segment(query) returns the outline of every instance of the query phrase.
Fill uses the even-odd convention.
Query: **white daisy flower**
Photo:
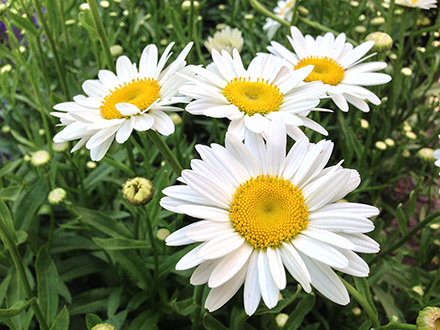
[[[274,13],[281,18],[289,22],[292,20],[293,10],[295,2],[294,0],[288,1],[277,1],[277,5],[274,9]],[[264,26],[262,30],[267,31],[267,36],[269,40],[271,40],[281,25],[278,21],[273,20],[273,19],[268,17]]]
[[[81,87],[88,96],[80,95],[73,97],[73,102],[66,102],[55,105],[54,109],[63,112],[52,112],[51,115],[61,118],[61,125],[67,126],[55,136],[53,141],[57,143],[80,139],[71,151],[73,152],[85,145],[87,149],[91,150],[91,159],[97,161],[102,159],[115,138],[118,143],[123,143],[127,140],[134,129],[138,131],[155,130],[164,136],[174,133],[174,123],[164,111],[181,111],[181,109],[170,105],[177,103],[188,102],[189,99],[178,94],[178,88],[186,82],[183,78],[175,74],[185,68],[185,59],[193,43],[187,45],[174,62],[164,69],[166,63],[171,55],[170,50],[174,43],[172,43],[166,48],[158,62],[158,51],[156,45],[148,45],[143,51],[139,64],[139,69],[125,56],[118,57],[116,64],[116,75],[108,70],[99,70],[98,80],[86,80]]]
[[[437,6],[437,0],[395,0],[395,3],[402,6],[417,8],[428,10],[432,8],[436,8]],[[389,3],[389,0],[385,0],[386,3]]]
[[[244,144],[235,136],[228,132],[226,136],[226,148],[213,143],[210,147],[199,145],[195,147],[203,159],[191,161],[191,170],[184,170],[179,180],[185,184],[166,188],[162,191],[166,196],[160,202],[161,206],[173,212],[186,214],[201,220],[182,228],[167,237],[166,242],[170,247],[202,242],[182,258],[176,265],[176,270],[186,270],[197,266],[189,281],[194,285],[208,284],[211,289],[204,306],[210,311],[216,310],[226,303],[244,283],[244,307],[248,315],[254,314],[261,298],[269,309],[277,305],[280,290],[286,287],[286,269],[306,292],[311,292],[311,285],[333,302],[343,305],[348,304],[349,298],[346,288],[332,269],[355,276],[364,277],[369,274],[369,266],[354,252],[373,253],[379,252],[379,246],[375,241],[363,234],[374,230],[374,224],[367,218],[379,214],[378,208],[360,203],[336,203],[360,184],[358,171],[342,168],[339,164],[325,168],[332,151],[333,143],[324,140],[312,145],[306,138],[297,141],[286,155],[286,138],[284,126],[278,122],[271,125],[266,144],[260,134],[249,134]]]
[[[184,86],[180,89],[181,93],[194,99],[185,109],[192,114],[218,118],[227,118],[231,120],[228,131],[243,139],[248,131],[265,135],[271,120],[280,117],[287,127],[287,133],[295,139],[302,138],[304,134],[297,126],[305,126],[326,135],[327,131],[317,123],[306,117],[320,102],[319,97],[324,96],[328,88],[320,82],[305,84],[303,81],[314,68],[310,66],[291,72],[284,66],[284,62],[272,55],[258,56],[251,61],[247,70],[244,67],[240,56],[237,50],[233,50],[233,56],[223,50],[222,55],[214,49],[212,55],[213,63],[206,68],[194,66],[188,67],[195,72],[196,77],[186,77],[193,82]]]
[[[272,42],[268,49],[273,54],[286,60],[291,66],[291,70],[297,70],[305,66],[314,65],[314,71],[304,80],[308,82],[321,81],[330,88],[327,93],[338,107],[343,111],[349,111],[348,102],[364,112],[370,111],[366,100],[376,105],[381,103],[377,96],[363,86],[381,85],[390,81],[391,77],[387,74],[373,72],[386,68],[387,64],[379,61],[359,64],[373,55],[362,58],[374,45],[374,41],[365,42],[355,48],[349,43],[345,43],[346,37],[343,32],[336,37],[330,32],[322,36],[318,36],[315,41],[309,34],[304,37],[298,28],[291,27],[292,37],[287,36],[294,50],[294,54],[282,45],[276,42]]]
[[[212,50],[215,49],[220,52],[225,49],[231,55],[234,48],[241,52],[244,42],[242,35],[242,33],[239,29],[235,28],[231,29],[230,25],[226,27],[219,31],[215,32],[213,37],[209,36],[207,40],[204,44],[210,53],[212,53]]]

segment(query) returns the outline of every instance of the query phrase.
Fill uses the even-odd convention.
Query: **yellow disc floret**
[[[302,191],[292,184],[289,180],[270,175],[260,175],[255,178],[252,177],[238,187],[233,197],[230,212],[230,220],[233,226],[238,233],[245,238],[247,242],[255,248],[259,248],[276,247],[292,239],[300,232],[306,228],[308,224],[308,218],[307,207],[304,202]]]
[[[264,115],[274,111],[278,111],[283,98],[283,94],[279,90],[277,86],[272,83],[259,79],[255,82],[251,82],[249,77],[248,79],[239,77],[229,82],[223,90],[223,94],[227,99],[231,103],[238,107],[239,110],[251,116],[257,113]]]
[[[102,117],[106,119],[119,119],[125,117],[116,109],[115,105],[119,103],[129,103],[138,107],[141,111],[146,109],[155,101],[159,98],[160,87],[157,81],[151,78],[136,78],[129,82],[122,84],[117,87],[108,95],[104,99],[100,108]]]
[[[304,67],[308,65],[314,65],[314,69],[305,80],[307,82],[317,81],[321,81],[326,84],[334,85],[338,85],[342,80],[345,72],[343,67],[333,59],[326,57],[311,56],[303,59],[295,65],[295,70]]]

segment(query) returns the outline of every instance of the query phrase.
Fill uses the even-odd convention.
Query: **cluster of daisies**
[[[154,130],[163,135],[174,133],[174,125],[167,113],[183,110],[175,104],[188,103],[185,109],[191,114],[230,120],[224,146],[218,144],[195,146],[200,158],[191,161],[191,169],[184,170],[178,180],[181,184],[166,188],[160,205],[171,212],[186,214],[199,220],[170,234],[166,241],[169,246],[197,245],[176,264],[178,270],[195,269],[190,280],[193,285],[207,284],[211,290],[204,305],[210,311],[217,310],[233,297],[243,284],[244,307],[247,314],[252,316],[262,299],[269,309],[277,305],[280,291],[286,287],[288,279],[286,271],[309,293],[314,288],[336,303],[344,305],[350,301],[347,290],[334,270],[355,276],[368,276],[369,266],[356,253],[377,253],[380,246],[365,234],[375,228],[370,218],[379,214],[378,208],[369,205],[339,201],[361,184],[358,171],[341,167],[342,162],[328,167],[334,143],[325,140],[311,144],[300,127],[305,127],[326,135],[325,127],[307,117],[311,111],[330,111],[317,107],[323,98],[330,98],[340,110],[347,111],[351,105],[363,111],[369,111],[368,103],[380,104],[379,98],[365,87],[387,83],[392,77],[378,71],[387,67],[383,62],[364,62],[374,42],[366,42],[354,48],[342,33],[336,37],[331,33],[315,38],[301,33],[296,27],[292,27],[289,39],[294,52],[274,41],[268,49],[270,53],[259,54],[245,67],[236,48],[231,53],[212,50],[212,63],[205,67],[186,64],[185,59],[191,47],[189,43],[172,63],[165,66],[171,54],[171,43],[160,57],[155,44],[144,48],[138,67],[123,55],[116,61],[116,73],[100,69],[97,80],[86,80],[82,86],[86,95],[75,96],[72,102],[57,104],[53,113],[66,127],[54,137],[55,143],[80,139],[72,151],[84,146],[89,149],[93,160],[102,160],[114,139],[122,144],[136,131]],[[291,150],[286,150],[288,135],[296,141]]]

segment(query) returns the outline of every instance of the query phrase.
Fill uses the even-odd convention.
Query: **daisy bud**
[[[124,16],[128,16],[129,12],[128,10],[124,10],[123,13]]]
[[[353,29],[358,33],[365,33],[366,31],[366,27],[365,27],[361,25],[357,26]]]
[[[410,125],[407,121],[404,121],[403,131],[404,130],[406,132],[412,131],[412,129]]]
[[[298,13],[302,16],[308,16],[310,12],[309,11],[308,9],[302,6],[298,6],[297,11],[298,9]]]
[[[112,56],[113,57],[117,57],[121,55],[122,55],[123,51],[123,50],[122,46],[118,45],[114,45],[110,47],[110,52]]]
[[[352,313],[357,316],[361,314],[362,312],[362,310],[358,307],[356,307],[352,309]]]
[[[31,159],[31,157],[30,156],[26,154],[23,158],[23,159],[25,162],[29,162]]]
[[[440,229],[440,224],[438,223],[434,223],[436,224],[432,224],[429,226],[432,230],[436,230]]]
[[[244,17],[244,19],[249,20],[250,20],[254,19],[254,15],[250,14],[246,14]]]
[[[109,324],[105,323],[103,324],[98,324],[94,326],[91,330],[118,330],[113,326]]]
[[[401,73],[406,76],[410,76],[412,75],[412,71],[411,69],[407,67],[403,67],[401,70]]]
[[[417,329],[420,330],[434,330],[438,329],[438,324],[440,324],[440,308],[438,307],[427,307],[420,311],[416,321]]]
[[[2,74],[6,72],[10,72],[12,70],[12,66],[9,64],[4,65],[0,70],[1,75]]]
[[[417,25],[420,26],[430,26],[431,24],[431,20],[427,17],[420,17],[417,21]]]
[[[0,16],[4,16],[2,15],[7,11],[7,7],[8,7],[6,4],[0,3]]]
[[[166,39],[161,39],[160,42],[161,45],[167,45],[168,44],[168,40]]]
[[[407,150],[403,150],[402,153],[402,157],[408,158],[409,156],[410,158],[410,152]]]
[[[363,14],[361,14],[358,18],[359,21],[361,21],[365,20],[366,16]]]
[[[53,151],[58,152],[63,152],[67,150],[69,146],[69,143],[67,142],[62,142],[58,143],[53,143],[52,147]]]
[[[176,126],[181,124],[182,122],[182,118],[176,113],[172,113],[168,116],[172,119],[173,122]]]
[[[350,4],[352,7],[358,7],[359,6],[359,2],[357,1],[351,1]]]
[[[27,49],[23,46],[21,46],[18,48],[21,53],[24,53],[26,50]]]
[[[43,136],[45,134],[45,130],[43,129],[39,129],[38,133],[39,133],[40,136]]]
[[[412,140],[415,140],[417,137],[418,136],[414,133],[415,132],[409,131],[405,133],[406,137]]]
[[[110,3],[108,1],[104,0],[100,2],[100,6],[103,8],[108,8],[110,7]]]
[[[118,15],[118,13],[116,12],[111,12],[108,14],[112,17],[117,17]]]
[[[417,155],[420,159],[428,161],[434,161],[435,159],[433,155],[434,151],[433,149],[429,148],[421,148],[417,153]]]
[[[424,47],[418,47],[416,48],[418,52],[419,51],[421,53],[425,53],[426,52],[426,48]]]
[[[166,238],[170,235],[170,231],[169,230],[165,228],[162,228],[158,230],[156,236],[159,240],[164,241],[165,241]]]
[[[153,186],[150,180],[140,177],[135,177],[137,178],[130,179],[126,181],[122,188],[123,197],[129,202],[134,205],[143,205],[148,203],[151,199],[153,195]]]
[[[212,53],[212,50],[215,49],[220,52],[224,50],[231,54],[234,48],[240,52],[243,46],[244,42],[241,31],[236,28],[231,29],[231,27],[227,26],[225,28],[219,31],[215,32],[214,36],[207,39],[204,44],[210,53]]]
[[[367,120],[363,119],[361,119],[361,128],[366,129],[368,129],[369,125],[369,122]]]
[[[226,9],[226,6],[224,4],[220,4],[219,6],[218,4],[218,9],[222,11]]]
[[[119,26],[122,27],[126,26],[126,23],[125,22],[121,22],[120,21]]]
[[[96,168],[97,164],[97,163],[93,161],[89,161],[86,163],[86,167],[90,169],[92,169]]]
[[[390,138],[388,138],[384,140],[385,142],[388,146],[393,147],[395,144],[394,140]]]
[[[423,286],[418,285],[416,287],[415,285],[412,289],[412,291],[413,291],[420,295],[421,296],[425,295],[424,294],[424,291],[422,287]]]
[[[69,19],[65,21],[65,25],[67,26],[74,25],[76,22],[77,21],[73,19]]]
[[[3,132],[1,133],[8,134],[11,130],[10,126],[6,125],[4,126],[3,126],[1,130]]]
[[[386,150],[387,148],[387,146],[385,142],[381,141],[378,141],[375,143],[375,147],[380,150]]]
[[[397,55],[393,53],[394,54],[390,54],[389,57],[390,59],[395,60],[397,59]]]
[[[435,47],[439,47],[440,45],[440,41],[438,40],[436,40],[432,42],[432,46]]]
[[[39,167],[44,165],[48,163],[50,159],[50,155],[47,151],[43,150],[41,150],[34,152],[31,156],[31,162],[33,166]]]
[[[79,9],[83,11],[88,10],[90,9],[88,3],[82,3],[79,7]]]
[[[181,7],[183,11],[189,11],[191,6],[191,1],[187,0],[185,0],[184,2],[183,0]],[[199,2],[197,1],[193,1],[193,6],[195,10],[199,7]]]
[[[365,41],[369,41],[371,40],[375,42],[374,47],[373,45],[372,51],[384,52],[389,50],[392,48],[393,42],[392,38],[387,34],[382,32],[375,32],[368,34],[365,39]]]
[[[279,313],[275,318],[275,320],[279,328],[282,328],[286,323],[289,317],[289,315],[284,313]]]
[[[56,188],[51,191],[50,192],[48,196],[48,202],[53,205],[55,205],[59,204],[65,199],[66,195],[66,191],[62,188]]]
[[[377,26],[381,25],[385,23],[385,19],[382,17],[377,17],[373,18],[370,22],[371,25],[373,26]]]

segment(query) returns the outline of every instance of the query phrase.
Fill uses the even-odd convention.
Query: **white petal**
[[[154,117],[151,116],[147,114],[143,114],[145,115],[137,116],[135,119],[134,129],[138,131],[145,131],[150,129],[154,124]]]
[[[127,116],[131,116],[137,114],[141,111],[138,107],[132,104],[128,103],[119,103],[115,105],[116,108],[122,115]]]
[[[215,222],[204,220],[206,221],[199,221],[193,225],[185,231],[185,236],[195,241],[204,241],[211,240],[219,236],[223,236],[225,234],[230,234],[234,232],[234,228],[232,227],[230,223]]]
[[[127,56],[123,55],[118,58],[116,64],[116,70],[119,82],[122,84],[126,82],[129,82],[135,78],[135,74],[133,66],[131,62]]]
[[[187,230],[193,226],[197,225],[197,222],[192,224],[184,227],[170,234],[165,240],[166,244],[169,246],[178,246],[190,244],[194,243],[197,241],[188,238],[185,234],[186,230]]]
[[[198,246],[183,256],[175,266],[176,270],[185,270],[190,269],[200,264],[205,261],[205,260],[199,257],[198,255],[200,250],[204,247],[206,243],[202,243],[202,244]]]
[[[230,211],[218,208],[201,205],[197,205],[191,204],[193,205],[182,205],[177,207],[180,212],[178,213],[184,213],[190,216],[195,217],[201,219],[206,219],[219,222],[228,222],[230,219]]]
[[[107,87],[106,87],[98,80],[87,80],[82,84],[82,88],[87,95],[91,97],[104,97],[111,92],[110,91]]]
[[[224,234],[204,243],[204,247],[199,251],[199,257],[207,260],[212,259],[216,259],[224,256],[238,249],[245,243],[245,239],[236,232]]]
[[[158,54],[157,47],[153,44],[149,44],[151,45],[146,46],[143,51],[140,59],[139,66],[139,75],[142,77],[151,77],[156,79],[155,75],[158,58]]]
[[[379,244],[371,238],[363,234],[353,234],[339,233],[337,234],[341,236],[352,242],[355,246],[356,247],[352,250],[356,252],[369,253],[375,253],[379,252],[380,248]]]
[[[307,228],[300,233],[302,234],[309,237],[332,245],[340,248],[353,250],[355,249],[355,245],[349,240],[337,234],[328,231],[316,229]]]
[[[262,297],[264,302],[269,309],[275,307],[278,301],[279,294],[279,290],[276,285],[272,277],[270,270],[267,254],[265,250],[260,250],[258,257],[258,278]]]
[[[304,262],[299,254],[293,246],[289,243],[284,243],[280,250],[281,257],[284,265],[295,280],[300,283],[300,284],[307,293],[311,292],[311,287],[310,285],[311,281],[311,277],[307,268]]]
[[[261,294],[259,282],[258,269],[258,250],[254,250],[249,260],[244,287],[244,304],[245,310],[247,315],[252,315],[256,310],[258,306],[261,299]]]
[[[112,71],[106,70],[99,70],[98,75],[98,77],[102,84],[110,90],[114,90],[116,88],[115,87],[119,86],[119,82],[117,77]]]
[[[216,259],[218,260],[210,260],[206,261],[199,265],[193,273],[190,279],[190,283],[193,285],[201,285],[207,283],[210,276],[213,270],[217,265],[221,259]]]
[[[132,117],[131,118],[127,120],[123,123],[119,129],[116,134],[116,141],[121,144],[125,142],[130,136],[133,130],[135,119],[136,118]]]
[[[280,252],[278,248],[274,248],[268,247],[266,251],[270,270],[273,279],[275,283],[280,290],[283,290],[286,286],[286,276],[283,263],[282,262]]]
[[[255,114],[251,116],[245,116],[244,119],[245,124],[248,129],[258,134],[262,133],[269,125],[270,121],[265,117],[258,113]]]

